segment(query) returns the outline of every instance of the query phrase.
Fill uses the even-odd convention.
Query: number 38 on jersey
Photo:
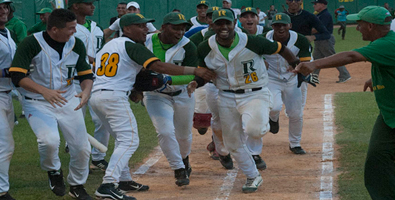
[[[117,74],[119,59],[119,55],[118,53],[114,53],[110,55],[109,53],[104,53],[101,58],[101,64],[97,71],[96,75],[98,76],[102,76],[104,75],[108,77],[112,77],[116,75]]]

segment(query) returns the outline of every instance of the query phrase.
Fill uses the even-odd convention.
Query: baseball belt
[[[246,89],[230,90],[223,90],[224,92],[228,92],[238,94],[243,94],[247,92],[254,91],[258,91],[262,89],[262,87],[257,87],[259,88]]]

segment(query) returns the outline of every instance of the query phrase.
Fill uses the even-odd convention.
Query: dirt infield
[[[335,69],[322,70],[320,76],[320,85],[316,88],[309,86],[307,102],[304,113],[304,126],[301,145],[307,151],[307,155],[293,155],[288,148],[288,119],[281,111],[280,120],[280,132],[276,135],[269,133],[265,136],[262,157],[267,164],[268,168],[262,171],[263,183],[256,193],[248,194],[242,194],[241,189],[246,179],[240,170],[225,170],[218,161],[211,160],[205,147],[211,140],[211,129],[203,137],[194,130],[192,152],[190,156],[191,165],[193,170],[190,179],[190,185],[182,188],[175,186],[174,172],[170,169],[166,158],[162,155],[157,163],[151,166],[145,174],[133,176],[137,182],[150,185],[150,191],[142,193],[130,193],[138,199],[183,199],[203,200],[210,199],[228,199],[232,200],[251,199],[283,200],[288,199],[297,200],[320,199],[319,195],[320,191],[323,130],[324,95],[339,92],[347,92],[362,91],[364,82],[370,78],[370,63],[359,63],[348,66],[352,79],[345,83],[335,84],[339,72]],[[336,184],[336,159],[334,159],[333,183]],[[336,185],[333,185],[333,199],[339,199],[336,195]],[[221,188],[231,188],[230,193],[221,192]],[[232,189],[232,175],[237,175],[236,177]],[[228,174],[230,178],[224,181]],[[335,158],[337,154],[335,145]],[[156,156],[152,154],[151,158]],[[137,168],[132,170],[133,173]]]

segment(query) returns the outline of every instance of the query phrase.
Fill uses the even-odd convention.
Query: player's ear
[[[291,24],[287,24],[289,25],[289,29],[292,29],[292,23],[289,23]]]

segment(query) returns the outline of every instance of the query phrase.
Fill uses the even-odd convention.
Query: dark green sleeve
[[[25,37],[26,39],[27,33],[27,28],[25,24],[21,21],[17,23],[16,23],[14,27],[15,34],[17,35],[17,39],[18,43],[22,42]]]
[[[85,75],[87,72],[87,70],[91,70],[91,68],[89,64],[87,63],[86,58],[86,51],[85,47],[83,43],[80,39],[76,38],[75,37],[76,41],[75,46],[74,45],[73,51],[79,55],[79,57],[75,69],[76,67],[77,72],[85,72],[82,74],[78,73],[79,77],[81,75]],[[92,73],[91,71],[90,73]]]
[[[364,47],[352,50],[359,53],[363,56],[369,61],[373,63],[377,63],[381,65],[381,67],[388,66],[393,66],[395,62],[395,58],[392,54],[393,54],[394,45],[393,47],[394,41],[388,40],[384,38],[380,38],[372,42],[368,45]]]
[[[192,23],[190,19],[188,20],[186,20],[190,23],[186,25],[186,32],[192,27]]]
[[[32,60],[41,50],[41,48],[38,42],[33,35],[27,37],[19,44],[14,57],[11,67],[21,69],[23,70],[16,70],[14,71],[26,72],[30,69],[30,65]]]
[[[198,46],[203,40],[203,36],[201,32],[202,31],[198,31],[189,38],[195,45],[196,46]]]
[[[126,42],[125,43],[125,48],[127,52],[127,53],[131,59],[140,65],[141,65],[145,68],[146,68],[152,63],[159,60],[156,56],[143,45],[138,43]]]
[[[198,61],[199,67],[203,67],[207,68],[207,66],[204,60],[207,55],[208,55],[211,50],[211,49],[208,43],[208,40],[203,41],[200,45],[199,43],[198,50]]]
[[[211,29],[207,31],[204,36],[203,41],[208,39],[209,38],[213,35],[215,35],[215,31]]]
[[[311,60],[311,52],[310,43],[306,37],[301,34],[298,34],[298,38],[295,44],[295,46],[299,48],[300,50],[297,56],[299,57],[301,61],[307,61]]]
[[[37,23],[34,25],[29,29],[28,29],[27,33],[30,34],[31,34],[41,31],[40,29],[42,25],[41,26],[42,22],[38,22],[40,23]]]
[[[248,41],[246,47],[248,49],[254,52],[259,55],[268,54],[273,54],[278,53],[281,49],[281,44],[275,41],[271,41],[261,36],[248,35]]]
[[[190,42],[184,46],[185,53],[185,57],[182,63],[182,66],[190,66],[197,67],[198,63],[197,50],[197,48],[195,44],[191,42]]]

